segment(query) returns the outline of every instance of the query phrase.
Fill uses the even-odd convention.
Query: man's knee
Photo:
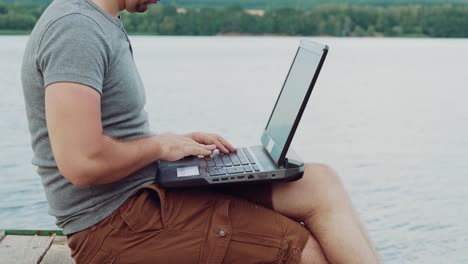
[[[323,164],[306,164],[305,167],[304,177],[298,181],[286,183],[273,184],[273,205],[274,209],[294,219],[302,221],[309,218],[311,215],[328,210],[333,210],[339,207],[345,196],[344,189],[338,176],[332,168]]]
[[[302,184],[304,185],[303,191],[305,197],[308,197],[312,201],[312,205],[308,213],[313,214],[320,212],[324,213],[325,212],[338,210],[347,203],[348,196],[345,190],[340,178],[334,169],[327,165],[323,164],[305,164],[305,170]]]
[[[304,180],[304,184],[308,185],[312,188],[318,188],[322,189],[324,188],[327,190],[338,188],[342,188],[342,184],[340,179],[337,173],[334,169],[329,166],[325,164],[313,163],[305,163]]]

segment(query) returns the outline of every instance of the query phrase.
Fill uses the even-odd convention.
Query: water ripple
[[[304,159],[330,164],[338,170],[358,212],[385,263],[395,264],[408,263],[468,263],[468,212],[466,187],[468,183],[468,139],[468,111],[466,111],[468,46],[468,40],[366,39],[317,38],[333,47],[329,57],[293,142],[293,147]],[[210,132],[226,135],[231,139],[249,144],[256,144],[263,129],[296,49],[299,38],[222,38],[156,37],[146,38],[132,37],[136,60],[147,89],[147,110],[154,130],[184,132],[209,128]],[[55,229],[54,219],[47,214],[47,204],[40,180],[30,162],[32,156],[22,94],[20,80],[8,78],[9,85],[0,85],[0,113],[0,229]],[[27,37],[1,37],[1,42],[20,47],[13,52],[6,52],[0,44],[0,65],[14,61],[21,57]],[[222,113],[212,109],[226,109],[226,100],[210,100],[210,104],[200,104],[207,95],[221,96],[233,102],[245,102],[246,96],[256,102],[254,107],[232,109]],[[3,65],[6,70],[0,77],[17,76],[19,68]],[[227,51],[233,55],[227,63],[220,60]],[[243,78],[233,78],[232,71]],[[207,78],[202,72],[213,73]],[[180,78],[180,71],[184,71],[184,78]],[[153,78],[155,73],[165,72]]]

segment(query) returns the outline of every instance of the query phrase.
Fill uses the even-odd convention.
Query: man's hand
[[[194,133],[186,134],[185,136],[201,144],[213,144],[215,145],[217,149],[226,154],[230,152],[236,152],[237,150],[226,140],[222,137],[216,134],[199,132],[192,132]]]
[[[193,139],[187,136],[178,135],[170,133],[166,133],[155,136],[155,140],[156,139],[160,146],[160,155],[159,160],[166,161],[176,161],[181,159],[187,156],[206,156],[211,155],[213,151],[217,148],[217,145],[207,142],[200,142]]]

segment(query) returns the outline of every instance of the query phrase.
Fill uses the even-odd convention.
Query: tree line
[[[129,32],[168,35],[208,35],[236,33],[257,35],[270,34],[313,36],[318,35],[341,36],[409,36],[432,37],[468,37],[468,7],[443,6],[431,7],[418,6],[400,7],[380,7],[337,5],[320,5],[314,8],[308,9],[283,8],[266,10],[263,16],[250,14],[240,7],[186,9],[183,14],[173,5],[165,5],[152,9],[145,14],[133,15],[123,14],[123,22]]]
[[[379,6],[383,7],[398,6],[420,5],[427,6],[435,6],[447,4],[462,6],[466,6],[468,2],[467,0],[410,0],[412,1],[404,0],[287,0],[289,1],[281,0],[161,0],[161,3],[169,3],[179,7],[194,7],[198,8],[207,7],[223,7],[236,5],[244,8],[257,9],[269,9],[289,7],[296,8],[312,8],[324,4],[347,4],[355,6],[357,5],[362,6]]]
[[[128,32],[133,34],[176,35],[212,35],[223,34],[274,35],[313,36],[321,35],[336,36],[386,36],[409,37],[454,37],[463,38],[468,37],[468,7],[447,5],[437,6],[412,6],[386,7],[333,4],[325,4],[306,9],[290,8],[277,8],[265,10],[263,14],[252,14],[240,6],[234,6],[219,8],[178,8],[173,4],[156,5],[144,14],[122,14],[122,20]],[[35,23],[44,10],[44,6],[27,6],[0,4],[0,30],[17,30],[28,31],[32,29]]]
[[[406,6],[415,5],[432,6],[448,4],[460,6],[464,6],[468,5],[468,0],[385,0],[287,0],[289,1],[281,0],[160,0],[160,4],[171,4],[180,7],[191,8],[214,7],[239,6],[251,9],[270,9],[287,7],[298,8],[311,8],[323,4],[343,4],[367,6],[379,6],[383,7],[396,6]],[[51,3],[54,0],[0,0],[0,3],[3,3],[19,5],[38,5],[45,6]]]

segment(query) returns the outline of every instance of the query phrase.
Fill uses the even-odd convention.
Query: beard
[[[135,8],[136,12],[142,13],[147,11],[148,7],[148,3],[146,1],[142,4],[137,4]]]
[[[148,10],[148,6],[151,4],[156,4],[160,1],[156,0],[157,1],[151,0],[146,0],[141,3],[137,3],[135,7],[135,11],[141,13],[146,12]]]

